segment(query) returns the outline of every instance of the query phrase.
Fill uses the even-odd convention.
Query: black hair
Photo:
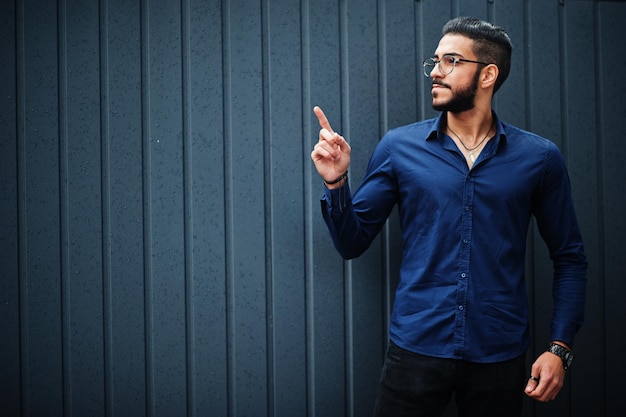
[[[479,61],[494,63],[498,66],[499,74],[494,86],[494,93],[499,89],[508,76],[510,71],[512,47],[512,43],[506,31],[502,28],[491,23],[471,17],[457,17],[447,22],[442,29],[442,34],[457,34],[468,37],[474,41],[473,51]]]

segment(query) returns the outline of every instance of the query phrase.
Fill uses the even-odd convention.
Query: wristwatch
[[[574,356],[572,351],[560,345],[555,343],[551,343],[546,351],[556,355],[560,357],[563,363],[563,368],[566,370],[571,366]]]

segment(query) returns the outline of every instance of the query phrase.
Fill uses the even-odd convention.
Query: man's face
[[[432,86],[432,105],[435,110],[459,113],[474,108],[481,68],[475,64],[461,61],[456,64],[452,72],[446,75],[442,74],[438,65],[431,71]],[[477,60],[471,49],[472,40],[464,36],[453,34],[448,34],[443,36],[434,55],[434,59],[440,59],[445,55],[452,55],[459,58]]]

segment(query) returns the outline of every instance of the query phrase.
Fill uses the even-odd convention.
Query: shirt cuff
[[[328,208],[334,209],[343,210],[351,201],[351,194],[349,185],[347,182],[344,186],[337,188],[333,189],[329,189],[324,185],[324,194],[322,198],[322,202],[323,200]]]
[[[567,326],[561,326],[553,325],[551,333],[551,337],[550,341],[560,341],[566,344],[571,348],[573,348],[576,331],[575,329],[572,329]]]

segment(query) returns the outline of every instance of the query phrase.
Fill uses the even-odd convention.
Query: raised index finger
[[[320,126],[324,129],[328,130],[329,132],[334,133],[333,129],[330,125],[328,120],[321,108],[319,106],[315,106],[313,110],[318,119]]]

